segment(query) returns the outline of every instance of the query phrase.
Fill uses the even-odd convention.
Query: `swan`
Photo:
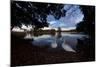
[[[73,52],[77,52],[69,46],[65,41],[64,39],[64,42],[62,44],[62,48],[66,51]]]
[[[56,39],[51,45],[52,48],[56,48],[57,46]]]

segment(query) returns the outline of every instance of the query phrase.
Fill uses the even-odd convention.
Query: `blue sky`
[[[66,12],[66,16],[64,17],[62,17],[58,20],[55,19],[53,15],[48,15],[47,20],[48,24],[49,22],[49,27],[55,28],[59,27],[64,28],[76,28],[76,24],[83,20],[84,15],[82,13],[78,5],[65,5],[63,9],[64,9],[68,12]]]
[[[62,17],[58,20],[55,19],[53,15],[48,15],[47,18],[47,22],[49,23],[49,27],[47,28],[56,28],[60,27],[64,29],[64,28],[68,30],[75,29],[76,28],[76,24],[83,20],[84,15],[82,13],[78,5],[72,5],[68,4],[70,5],[66,5],[62,8],[65,10],[66,10],[66,14],[65,17]],[[24,25],[22,25],[22,28],[27,29],[29,28],[29,30],[33,27],[28,27],[28,28]],[[19,30],[18,29],[18,31],[19,31]]]

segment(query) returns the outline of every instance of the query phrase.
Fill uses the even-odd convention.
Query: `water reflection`
[[[62,47],[65,51],[76,52],[69,44],[68,45],[64,39],[64,42],[62,43]]]
[[[46,47],[47,46],[48,47],[47,50],[53,50],[51,51],[56,50],[57,51],[62,50],[72,52],[76,52],[77,47],[76,49],[76,47],[78,42],[77,39],[82,39],[80,38],[86,37],[86,35],[80,34],[72,34],[64,32],[61,32],[59,27],[58,30],[55,35],[53,34],[54,35],[50,34],[52,35],[48,34],[44,34],[39,36],[38,34],[38,36],[34,36],[34,35],[29,34],[25,37],[27,38],[30,37],[28,38],[33,38],[34,40],[32,42],[33,45],[40,47]]]

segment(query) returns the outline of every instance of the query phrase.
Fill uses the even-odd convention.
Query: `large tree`
[[[35,27],[39,28],[43,27],[48,26],[47,19],[46,19],[48,15],[52,15],[57,19],[58,19],[62,16],[65,16],[66,10],[62,9],[64,6],[63,4],[59,4],[47,3],[31,2],[23,1],[11,1],[11,29],[13,29],[15,27],[20,27],[21,29],[22,24],[27,25],[25,26],[31,25]]]
[[[95,30],[95,6],[80,6],[80,8],[84,15],[83,21],[77,24],[77,31],[82,32],[84,32],[88,34],[94,34]]]

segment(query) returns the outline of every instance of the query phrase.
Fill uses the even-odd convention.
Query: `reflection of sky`
[[[82,20],[84,16],[79,8],[79,6],[75,5],[65,5],[63,9],[64,9],[68,12],[66,12],[66,16],[64,17],[62,17],[58,20],[57,20],[52,16],[54,15],[48,15],[47,20],[49,24],[49,27],[55,28],[59,27],[66,28],[75,28],[77,23],[79,23],[81,20],[82,22]]]

